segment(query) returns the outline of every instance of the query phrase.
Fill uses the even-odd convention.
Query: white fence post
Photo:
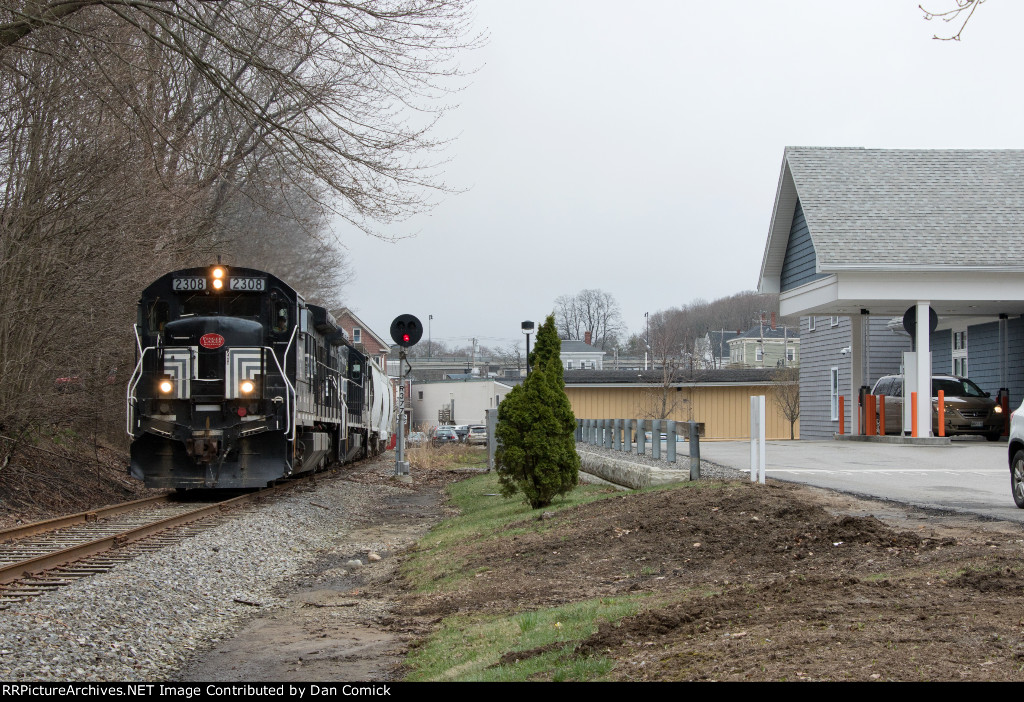
[[[751,482],[758,481],[761,485],[765,483],[766,450],[765,443],[765,423],[766,397],[762,396],[750,396],[750,476]]]

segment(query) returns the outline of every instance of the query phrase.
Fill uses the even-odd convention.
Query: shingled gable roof
[[[892,150],[853,148],[786,147],[761,271],[761,292],[777,292],[797,199],[804,213],[816,257],[817,273],[827,273],[845,270],[947,270],[1024,271],[1024,200],[1024,150]]]
[[[584,341],[576,340],[561,340],[561,353],[598,353],[607,355],[607,353],[601,349],[585,343]]]
[[[734,335],[729,341],[736,339],[758,339],[762,338],[769,339],[780,339],[799,340],[800,334],[799,328],[779,326],[773,329],[767,324],[754,326],[738,335]]]

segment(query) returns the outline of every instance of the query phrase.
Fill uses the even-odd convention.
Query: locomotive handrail
[[[147,347],[141,350],[139,360],[129,380],[126,396],[126,412],[127,424],[126,428],[128,435],[134,437],[133,429],[134,411],[135,389],[142,376],[141,368],[143,363],[144,358],[147,352],[156,348],[154,347]],[[141,349],[141,342],[139,345]]]
[[[273,349],[268,346],[262,346],[263,350],[269,351],[286,386],[286,406],[285,408],[286,418],[290,425],[286,425],[284,434],[287,435],[291,432],[291,440],[294,441],[296,434],[296,417],[292,415],[293,408],[297,408],[297,398],[295,388],[290,382],[277,357]],[[287,357],[285,365],[287,365]]]
[[[295,400],[292,407],[292,413],[290,416],[292,434],[291,439],[294,442],[296,438],[297,416],[297,392],[287,379],[286,369],[289,357],[289,353],[299,328],[298,322],[294,327],[284,353],[284,370],[281,370],[281,366],[274,353],[275,362],[285,381],[286,385],[291,392]],[[296,372],[297,370],[297,361],[296,363]]]

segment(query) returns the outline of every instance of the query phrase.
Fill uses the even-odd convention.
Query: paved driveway
[[[973,439],[956,440],[949,446],[915,446],[842,441],[768,441],[766,447],[767,477],[904,502],[918,506],[974,513],[989,517],[1024,522],[1024,510],[1016,508],[1010,492],[1006,443],[1000,442],[990,443]],[[749,473],[749,442],[709,442],[701,443],[701,458]]]

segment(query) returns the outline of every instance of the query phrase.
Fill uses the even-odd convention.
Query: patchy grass
[[[497,475],[489,473],[455,483],[448,488],[452,502],[460,509],[460,515],[441,523],[419,542],[415,553],[405,566],[405,575],[418,591],[429,591],[474,575],[465,570],[465,553],[487,549],[486,542],[493,539],[506,538],[511,534],[533,531],[544,531],[549,528],[547,521],[538,519],[544,513],[557,512],[577,505],[618,496],[619,492],[606,486],[581,485],[543,510],[532,510],[520,497],[506,498],[501,496]]]
[[[456,470],[466,468],[487,468],[487,451],[486,447],[457,444],[443,444],[435,447],[428,443],[422,446],[409,448],[406,453],[412,469],[439,470]]]
[[[530,680],[579,681],[598,680],[612,669],[613,661],[601,656],[584,656],[575,652],[579,643],[594,633],[602,621],[615,622],[643,610],[645,601],[642,595],[588,600],[559,607],[502,616],[453,616],[444,621],[440,630],[410,655],[406,662],[412,670],[407,679],[413,681],[526,681]]]

